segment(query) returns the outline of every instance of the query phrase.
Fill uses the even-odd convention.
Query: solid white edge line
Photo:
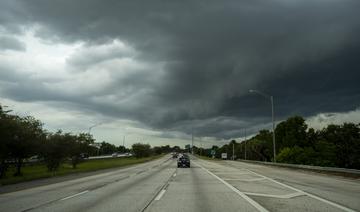
[[[253,200],[249,197],[234,187],[222,179],[205,168],[199,164],[198,163],[194,163],[196,164],[202,168],[205,171],[212,176],[217,179],[224,184],[229,188],[240,196],[247,201],[254,207],[259,211],[264,212],[268,212],[268,210],[266,209],[258,203]]]
[[[255,196],[268,197],[284,199],[289,199],[295,197],[306,195],[306,194],[298,192],[290,194],[280,195],[265,194],[259,193],[243,192],[247,195]]]
[[[164,188],[162,191],[161,189],[161,192],[157,195],[155,199],[156,201],[160,200],[166,191]]]
[[[75,197],[86,193],[90,191],[89,190],[85,190],[85,191],[72,195],[61,199],[58,201],[62,201]]]
[[[261,181],[266,180],[265,178],[261,178],[249,179],[232,178],[225,178],[222,180],[229,181],[239,181],[250,182]]]
[[[315,199],[333,206],[348,212],[356,212],[355,210],[351,209],[333,202],[330,201],[317,196],[306,192],[288,185],[284,184],[273,179],[257,173],[252,171],[248,169],[245,169],[252,173],[265,178],[268,180],[283,186],[285,187],[293,190],[304,194]]]

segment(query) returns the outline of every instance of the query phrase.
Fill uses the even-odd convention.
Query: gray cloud
[[[157,129],[170,129],[189,133],[191,124],[195,126],[198,135],[230,138],[242,135],[242,128],[251,128],[266,127],[269,121],[270,107],[266,100],[248,93],[248,89],[260,89],[275,96],[277,118],[281,119],[294,114],[309,116],[322,112],[338,112],[352,110],[359,106],[360,87],[358,81],[360,74],[357,56],[360,52],[360,16],[357,10],[360,5],[358,0],[334,1],[283,1],[279,0],[267,1],[185,1],[180,2],[166,1],[139,2],[135,1],[109,1],[105,2],[98,0],[58,1],[34,0],[32,1],[8,1],[0,12],[0,23],[8,30],[19,28],[33,24],[41,25],[35,35],[54,43],[60,42],[65,43],[84,42],[91,47],[85,51],[80,51],[67,60],[70,69],[91,71],[100,65],[106,68],[111,79],[109,83],[95,92],[64,94],[57,90],[47,95],[44,89],[29,88],[33,82],[27,80],[28,86],[7,87],[3,95],[25,101],[40,100],[63,101],[113,117],[133,119]],[[111,47],[102,52],[95,46],[111,44],[116,39],[121,40],[131,50]],[[108,61],[124,59],[128,58],[144,65],[141,66],[126,66],[122,68]],[[11,12],[1,13],[5,11],[19,11],[23,16],[16,16]]]
[[[26,46],[25,43],[22,42],[15,38],[10,37],[6,36],[0,36],[0,50],[11,50],[20,51],[24,51],[26,50]]]

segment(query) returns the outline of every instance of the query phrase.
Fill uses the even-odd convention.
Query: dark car
[[[178,168],[183,167],[191,168],[190,167],[190,159],[188,155],[182,154],[184,155],[179,156],[177,163]]]

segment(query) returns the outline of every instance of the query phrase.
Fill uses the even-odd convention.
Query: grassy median
[[[54,173],[47,170],[46,166],[42,164],[40,165],[27,165],[22,168],[22,176],[13,176],[14,171],[15,173],[15,168],[10,168],[7,173],[5,178],[0,179],[0,185],[4,185],[17,183],[21,182],[34,180],[36,179],[47,178],[66,175],[76,173],[86,172],[99,170],[118,167],[122,167],[130,165],[137,164],[150,161],[161,157],[164,155],[158,155],[144,158],[137,158],[133,157],[125,158],[112,158],[106,159],[88,160],[78,164],[77,168],[75,169],[72,168],[71,164],[66,163],[62,164],[60,168]]]

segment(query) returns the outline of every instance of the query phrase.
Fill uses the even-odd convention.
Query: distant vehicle
[[[110,156],[114,157],[118,157],[119,154],[118,153],[114,153]]]
[[[82,159],[86,159],[89,158],[89,154],[87,153],[81,153],[80,156]]]
[[[178,153],[174,153],[172,156],[172,158],[176,159],[177,157],[178,159]]]
[[[227,160],[227,153],[222,153],[221,155],[221,159],[226,160]]]
[[[43,158],[38,155],[35,155],[25,160],[25,162],[32,163],[40,162],[44,160]]]
[[[190,159],[188,155],[184,154],[180,155],[182,156],[179,156],[177,163],[177,167],[179,168],[181,167],[185,167],[190,168]]]

